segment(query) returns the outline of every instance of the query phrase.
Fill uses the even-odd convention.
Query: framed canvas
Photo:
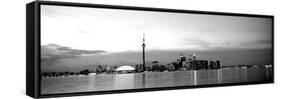
[[[190,88],[196,88],[222,86],[274,83],[274,17],[270,15],[244,14],[234,13],[197,11],[173,9],[139,7],[78,3],[47,1],[34,1],[26,5],[26,31],[27,55],[26,74],[27,78],[26,83],[26,94],[32,97],[40,98],[81,95],[89,95],[130,92],[151,91]]]

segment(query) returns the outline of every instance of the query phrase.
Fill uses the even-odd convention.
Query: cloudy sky
[[[165,51],[198,51],[212,53],[207,55],[229,57],[229,61],[237,58],[236,53],[241,52],[240,55],[245,55],[252,50],[260,50],[250,55],[247,54],[247,58],[256,57],[256,62],[260,61],[265,62],[266,58],[271,57],[271,39],[272,41],[271,34],[271,19],[267,18],[242,17],[234,16],[206,15],[202,14],[170,13],[150,11],[143,11],[123,10],[99,8],[73,7],[65,6],[41,5],[41,41],[43,58],[48,59],[47,62],[51,63],[59,59],[80,56],[85,56],[101,54],[128,52],[138,52],[142,50],[142,43],[143,33],[145,33],[146,50],[148,51],[147,59],[155,56],[153,60],[157,59],[161,60],[162,55],[166,55],[170,54],[172,60],[175,58],[174,53],[162,52]],[[127,61],[131,59],[134,59],[141,63],[140,55],[133,58],[129,54],[122,60],[120,57],[118,61]],[[215,52],[221,54],[216,54],[207,51],[221,50],[223,49],[232,49],[228,52],[224,51],[220,52]],[[244,59],[235,61],[242,64]],[[268,56],[260,60],[259,58],[265,55]],[[152,52],[159,53],[163,54],[153,54]],[[267,62],[271,62],[270,58]],[[265,51],[262,49],[268,49]],[[232,53],[231,55],[227,53]]]
[[[271,35],[271,20],[266,18],[239,17],[211,15],[191,14],[168,13],[158,12],[124,10],[106,9],[94,8],[76,7],[50,6],[42,5],[41,10],[42,19],[41,21],[42,25],[41,30],[42,38],[42,45],[53,44],[57,44],[66,46],[77,49],[92,50],[104,50],[109,52],[132,51],[136,51],[141,50],[142,38],[144,32],[146,37],[147,50],[153,49],[162,50],[182,50],[191,49],[206,50],[214,48],[266,48],[270,47]]]

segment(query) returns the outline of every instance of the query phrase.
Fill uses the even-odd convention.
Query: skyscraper
[[[217,67],[215,68],[219,69],[221,67],[221,63],[220,60],[217,60],[216,63]]]

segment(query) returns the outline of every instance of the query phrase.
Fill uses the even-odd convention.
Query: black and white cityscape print
[[[268,18],[237,16],[180,13],[114,9],[104,8],[94,8],[48,5],[41,5],[41,90],[41,94],[59,94],[64,93],[87,92],[136,89],[184,86],[192,86],[222,84],[262,82],[273,82],[273,72],[272,19]]]

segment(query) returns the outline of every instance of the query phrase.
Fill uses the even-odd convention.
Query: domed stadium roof
[[[120,67],[119,67],[115,70],[118,71],[128,71],[135,70],[135,68],[131,66],[122,66]]]

